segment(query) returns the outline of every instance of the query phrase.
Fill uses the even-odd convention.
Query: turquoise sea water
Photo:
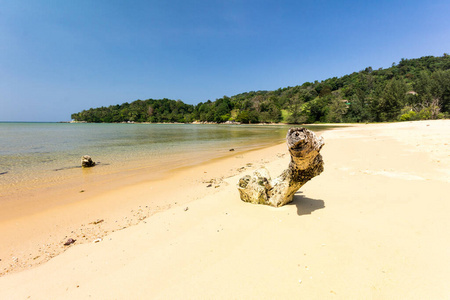
[[[96,168],[97,175],[106,174],[143,167],[158,173],[168,168],[181,167],[200,163],[229,154],[232,147],[236,152],[259,148],[283,142],[289,126],[239,125],[169,124],[98,124],[76,123],[0,123],[0,189],[29,187],[35,184],[56,184],[69,177],[80,176],[80,157],[86,154],[92,156],[93,160],[101,163]]]

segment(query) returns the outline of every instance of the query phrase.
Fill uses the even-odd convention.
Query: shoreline
[[[225,157],[244,151],[263,148],[283,141],[286,126],[276,127],[279,129],[273,129],[266,127],[260,132],[279,132],[279,137],[269,134],[270,138],[264,138],[264,134],[255,134],[256,140],[222,142],[219,146],[210,148],[202,146],[194,151],[172,150],[158,158],[156,148],[138,150],[125,155],[123,151],[118,153],[97,151],[93,148],[78,150],[66,149],[62,151],[49,152],[45,156],[31,155],[26,164],[11,157],[12,166],[8,166],[9,161],[6,161],[5,173],[0,171],[1,180],[0,187],[0,222],[51,208],[58,205],[68,204],[85,199],[87,193],[97,195],[114,188],[135,184],[144,181],[162,178],[177,170],[181,166],[189,166],[206,163],[218,157]],[[79,156],[89,154],[98,163],[94,168],[82,169],[79,165]],[[260,129],[256,126],[245,127],[244,131],[252,132]],[[311,129],[318,131],[326,130],[330,126],[318,126]],[[229,149],[235,150],[234,154]]]
[[[112,151],[98,151],[90,145],[80,150],[63,149],[65,151],[53,152],[41,157],[29,155],[27,164],[11,157],[12,165],[8,167],[8,160],[0,184],[0,221],[17,216],[7,211],[19,204],[26,211],[30,213],[52,207],[47,199],[58,197],[68,203],[82,199],[83,195],[74,196],[80,191],[93,193],[97,190],[103,191],[119,186],[130,185],[146,180],[154,180],[165,176],[172,170],[176,170],[181,166],[187,166],[204,163],[217,157],[225,157],[231,154],[228,149],[233,148],[236,152],[258,149],[281,142],[283,138],[271,136],[265,139],[261,134],[255,139],[244,142],[237,139],[214,144],[209,142],[205,143],[212,147],[204,146],[203,140],[199,142],[199,146],[176,150],[176,145],[165,152],[153,147],[154,143],[148,147],[141,146],[130,152],[124,151],[113,143]],[[88,169],[81,169],[79,165],[79,157],[88,153],[97,163],[96,167]],[[283,129],[273,130],[266,128],[262,131],[283,132]],[[34,205],[26,205],[32,202]],[[223,132],[229,129],[222,129]],[[5,157],[11,154],[6,153]]]
[[[82,124],[134,124],[138,125],[142,124],[151,125],[160,125],[171,124],[178,125],[176,124],[185,125],[190,125],[188,124],[197,125],[242,125],[246,126],[250,125],[261,126],[268,126],[275,125],[296,127],[311,126],[334,126],[338,127],[343,126],[362,125],[367,124],[375,124],[400,123],[398,122],[391,122],[369,123],[305,123],[301,124],[287,123],[242,123],[233,121],[221,122],[214,122],[202,121],[204,122],[196,121],[187,123],[169,122],[158,122],[154,123],[150,122],[136,122],[132,121],[126,122],[97,122],[75,121],[59,121],[57,122],[48,122],[51,123],[59,123]],[[406,122],[405,120],[401,122]]]
[[[157,179],[148,176],[149,167],[143,167],[139,171],[129,170],[111,178],[87,184],[67,184],[53,188],[44,188],[28,195],[29,200],[16,203],[14,198],[2,204],[0,227],[0,276],[29,269],[46,262],[70,248],[62,245],[69,238],[77,239],[77,244],[91,242],[108,234],[137,224],[158,212],[187,203],[192,200],[169,200],[179,198],[175,195],[185,189],[190,189],[191,184],[195,185],[194,193],[202,193],[220,186],[224,178],[236,175],[246,169],[253,168],[256,162],[253,156],[263,158],[267,152],[285,147],[285,142],[269,146],[261,146],[250,150],[232,151],[220,157],[210,158],[201,164],[176,167],[158,175]],[[165,200],[145,201],[144,196],[148,187]],[[130,199],[129,194],[134,194],[137,189],[141,195],[139,200]],[[121,203],[120,198],[127,199],[127,203]],[[230,166],[229,170],[225,169],[224,165]],[[168,198],[167,191],[163,189],[170,189]],[[102,206],[108,206],[104,212]],[[172,188],[171,181],[176,185]]]
[[[187,161],[180,157],[174,162],[163,161],[163,165],[148,160],[142,161],[134,161],[126,166],[116,166],[112,168],[107,164],[109,170],[105,172],[103,169],[106,165],[98,163],[94,168],[81,168],[81,166],[75,166],[67,169],[78,174],[67,175],[62,180],[34,183],[31,188],[26,187],[29,182],[26,181],[15,186],[0,197],[0,222],[15,218],[38,213],[43,210],[51,209],[55,207],[85,200],[88,193],[90,197],[96,196],[113,189],[129,187],[144,182],[157,181],[166,179],[181,170],[188,169],[192,167],[206,165],[215,161],[264,149],[282,143],[273,143],[248,146],[246,145],[232,150],[228,148],[219,150],[222,153],[206,153],[201,157],[196,154],[195,158]],[[178,166],[182,159],[182,166]],[[28,205],[33,202],[32,208]],[[48,199],[59,199],[54,201]],[[66,199],[61,202],[61,198]],[[16,213],[17,208],[20,208]]]
[[[237,180],[262,165],[268,168],[272,176],[278,175],[290,163],[285,143],[245,154],[233,154],[230,158],[183,170],[160,182],[143,183],[103,194],[84,203],[71,204],[67,208],[70,219],[64,219],[58,209],[45,217],[58,224],[58,228],[50,227],[53,235],[71,229],[82,238],[83,233],[88,239],[84,245],[74,244],[64,253],[37,267],[0,277],[0,296],[10,299],[61,297],[69,299],[88,298],[136,298],[151,297],[155,299],[180,298],[190,299],[207,298],[223,299],[326,298],[346,299],[353,298],[446,298],[449,294],[450,264],[447,259],[450,242],[445,235],[450,228],[447,215],[450,205],[446,200],[450,173],[450,120],[372,124],[340,128],[323,132],[325,143],[322,153],[325,163],[325,171],[302,187],[291,204],[278,208],[245,203],[240,200],[236,187]],[[83,225],[76,228],[64,225],[73,221],[83,213]],[[19,237],[20,221],[9,229]],[[94,243],[100,234],[104,234],[100,242]],[[68,237],[57,237],[62,243]]]

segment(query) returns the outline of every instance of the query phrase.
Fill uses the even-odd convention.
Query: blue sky
[[[137,99],[160,98],[180,99],[187,103],[193,104],[253,90],[271,90],[347,74],[371,66],[375,69],[388,67],[402,58],[415,58],[428,55],[440,56],[450,51],[450,0],[428,1],[258,1],[246,0],[224,1],[209,0],[119,1],[111,0],[43,1],[0,0],[0,121],[70,121],[70,114],[89,108],[131,102]]]

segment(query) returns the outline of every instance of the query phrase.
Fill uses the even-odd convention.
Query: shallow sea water
[[[83,176],[99,176],[144,168],[155,174],[154,179],[160,174],[173,169],[203,163],[209,160],[222,157],[230,154],[229,150],[234,148],[237,152],[260,148],[275,144],[282,143],[290,126],[256,125],[214,125],[192,124],[98,124],[76,123],[8,123],[0,123],[0,197],[5,196],[11,191],[18,191],[38,187],[56,185],[68,179]],[[88,154],[99,164],[90,175],[80,169],[81,156]],[[311,126],[312,130],[325,128]]]

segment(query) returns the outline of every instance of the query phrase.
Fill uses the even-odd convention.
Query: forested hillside
[[[446,53],[441,57],[428,56],[416,59],[403,59],[397,64],[393,64],[390,68],[374,70],[370,67],[348,75],[330,78],[323,81],[306,82],[299,86],[282,88],[274,91],[260,91],[243,93],[230,97],[225,96],[214,101],[201,102],[194,106],[178,101],[166,99],[158,100],[150,99],[106,107],[94,108],[73,114],[72,119],[76,121],[97,122],[219,122],[234,121],[244,123],[304,123],[327,122],[333,123],[342,122],[369,122],[428,119],[450,117],[450,56]]]

